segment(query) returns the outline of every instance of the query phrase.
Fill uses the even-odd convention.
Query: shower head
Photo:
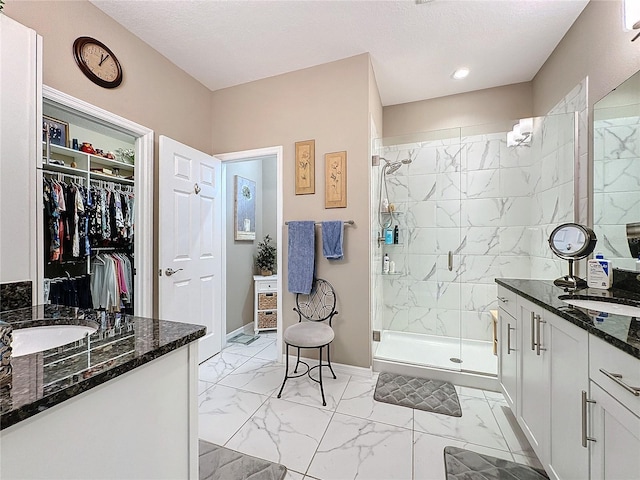
[[[396,172],[402,165],[406,165],[412,163],[410,156],[409,158],[397,161],[390,161],[382,157],[380,158],[386,162],[384,169],[385,174],[392,174]]]
[[[402,162],[397,162],[387,163],[384,168],[385,168],[385,173],[388,174],[392,174],[396,172],[402,166]]]

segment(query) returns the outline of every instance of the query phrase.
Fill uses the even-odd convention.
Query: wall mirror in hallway
[[[594,105],[593,126],[593,224],[598,240],[598,250],[618,268],[634,271],[640,248],[640,71],[624,82]]]

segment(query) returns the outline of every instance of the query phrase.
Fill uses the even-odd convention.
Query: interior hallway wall
[[[321,238],[319,228],[316,237],[316,256],[317,276],[331,282],[337,290],[339,316],[335,323],[336,337],[332,349],[332,361],[362,367],[370,367],[369,278],[369,104],[369,54],[354,57],[213,92],[211,106],[214,116],[210,133],[214,151],[221,153],[282,145],[284,153],[283,208],[284,221],[297,220],[355,220],[355,227],[345,227],[344,260],[328,262],[321,254]],[[347,208],[324,209],[324,153],[347,151]],[[294,164],[295,142],[315,139],[315,195],[294,195]],[[296,297],[287,290],[286,248],[283,265],[279,268],[283,286],[284,327],[297,321],[291,313]],[[287,229],[283,226],[283,238],[286,243]]]
[[[33,29],[43,37],[43,80],[44,84],[154,130],[154,225],[158,224],[158,197],[157,186],[158,164],[158,135],[165,135],[207,153],[211,153],[210,137],[212,118],[210,103],[211,93],[208,89],[86,0],[60,1],[10,1],[5,4],[4,14]],[[80,70],[73,59],[72,46],[75,39],[81,36],[91,36],[106,44],[120,60],[124,71],[122,84],[117,89],[105,89],[91,82]],[[154,228],[154,252],[158,251],[158,230]],[[154,276],[154,299],[158,293],[158,278]],[[156,255],[151,253],[154,269],[158,268]],[[153,311],[157,315],[157,303]]]
[[[262,218],[264,201],[263,196],[263,168],[261,160],[249,160],[238,162],[230,162],[226,164],[226,250],[225,254],[227,263],[226,276],[226,334],[230,333],[253,321],[254,300],[253,287],[254,263],[257,245],[263,236],[263,223]],[[256,182],[255,223],[256,239],[252,241],[244,240],[235,240],[235,221],[234,217],[235,197],[235,179],[236,175]]]

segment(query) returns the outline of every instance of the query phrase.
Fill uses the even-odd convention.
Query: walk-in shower
[[[507,134],[516,122],[463,129],[459,128],[379,140],[376,151],[381,161],[372,170],[372,269],[373,329],[381,333],[380,342],[374,342],[374,369],[393,370],[388,367],[402,365],[495,379],[498,358],[494,355],[494,322],[491,311],[497,309],[495,277],[533,278],[557,278],[563,268],[552,256],[546,241],[551,230],[560,223],[574,220],[574,114],[534,118],[530,141],[507,147]],[[384,242],[383,230],[399,228],[401,241],[390,244]],[[394,272],[384,272],[382,265],[385,254],[395,263]]]

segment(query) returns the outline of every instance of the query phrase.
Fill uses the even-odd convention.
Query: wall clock
[[[117,58],[109,48],[101,42],[90,37],[79,37],[74,41],[73,48],[74,58],[81,71],[93,82],[105,88],[114,88],[120,85],[123,77],[121,65]]]

